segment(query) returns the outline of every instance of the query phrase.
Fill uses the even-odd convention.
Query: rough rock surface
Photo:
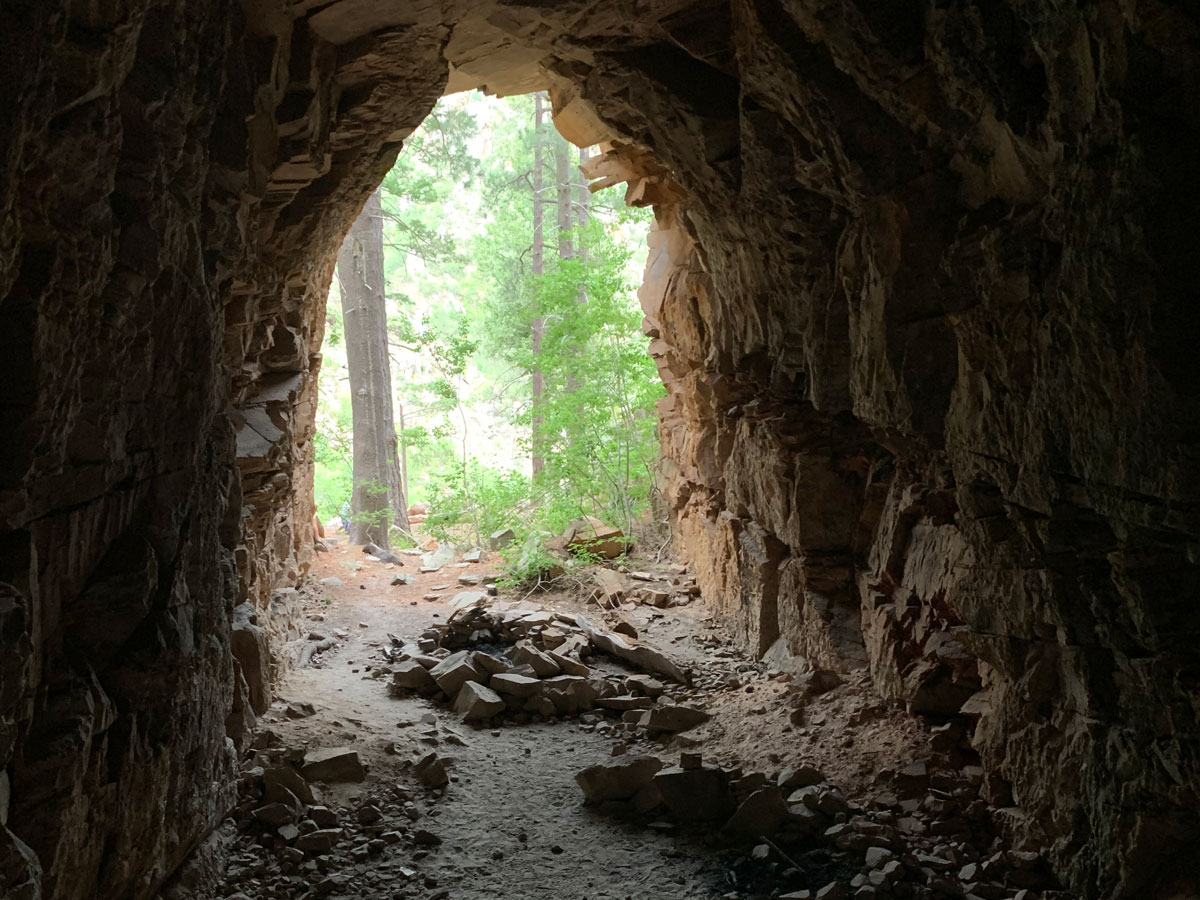
[[[39,885],[44,898],[147,897],[231,805],[228,736],[240,741],[255,703],[231,653],[231,610],[248,601],[270,637],[295,629],[287,589],[308,566],[313,408],[326,289],[340,237],[411,131],[444,89],[551,90],[560,129],[578,142],[613,141],[603,163],[634,202],[658,204],[643,302],[651,349],[670,392],[660,406],[667,490],[679,538],[710,602],[719,603],[756,654],[780,647],[831,670],[869,666],[880,694],[921,714],[970,714],[994,791],[1012,793],[1014,829],[1050,842],[1061,875],[1090,896],[1138,897],[1186,875],[1200,845],[1196,539],[1200,532],[1194,237],[1198,227],[1197,20],[1182,7],[1157,2],[1066,4],[660,0],[548,4],[132,0],[127,3],[15,0],[0,11],[0,335],[0,410],[7,436],[0,464],[0,763],[13,789],[0,863],[6,885]]]

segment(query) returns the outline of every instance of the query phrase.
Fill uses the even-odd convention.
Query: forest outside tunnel
[[[734,2],[460,3],[431,7],[363,0],[289,6],[275,0],[140,0],[134,4],[15,3],[1,11],[0,210],[0,408],[11,437],[0,460],[0,813],[0,884],[12,897],[150,897],[230,808],[235,756],[254,723],[234,608],[256,614],[264,648],[285,640],[297,617],[287,592],[309,569],[314,417],[325,300],[340,239],[411,133],[443,93],[478,87],[501,95],[548,89],[559,131],[575,144],[606,146],[593,171],[657,213],[640,301],[667,397],[658,405],[665,492],[677,548],[696,571],[705,599],[752,654],[772,652],[839,672],[866,670],[881,698],[918,714],[969,717],[990,804],[1008,809],[1014,837],[1045,848],[1061,881],[1085,897],[1194,897],[1200,745],[1200,674],[1182,637],[1199,634],[1197,408],[1170,324],[1191,278],[1156,215],[1189,234],[1199,213],[1178,203],[1194,181],[1160,145],[1164,109],[1182,146],[1196,146],[1196,17],[1170,5],[1017,8],[973,3],[949,12],[902,4]]]

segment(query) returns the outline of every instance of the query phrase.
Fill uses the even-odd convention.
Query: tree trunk
[[[406,502],[409,495],[407,453],[407,444],[405,438],[405,416],[403,403],[398,403],[399,420],[400,456],[400,490],[402,502]],[[405,518],[407,521],[407,513],[405,509]]]
[[[353,435],[353,490],[351,504],[350,539],[353,544],[373,543],[389,549],[389,527],[392,522],[408,530],[407,508],[400,482],[386,326],[383,266],[382,218],[379,191],[372,194],[360,216],[352,226],[338,254],[338,270],[352,401]]]
[[[573,180],[571,176],[571,155],[569,143],[555,131],[553,135],[555,152],[556,178],[556,199],[559,259],[569,259],[573,257],[573,250],[570,232],[573,224],[573,219],[571,210],[572,200]]]
[[[590,192],[588,186],[588,181],[582,170],[582,166],[590,159],[590,149],[585,147],[579,147],[578,152],[579,167],[576,171],[577,193],[577,199],[575,207],[577,226],[582,227],[588,223],[590,214]],[[586,251],[581,246],[580,251],[582,257]]]
[[[544,113],[543,94],[539,92],[534,94],[535,104],[534,143],[534,163],[532,177],[533,219],[532,270],[535,279],[544,273],[544,236],[542,195],[543,179],[542,122]],[[538,362],[544,330],[544,319],[539,316],[531,324],[534,365],[532,376],[532,401],[533,413],[531,430],[532,456],[531,460],[533,477],[539,476],[544,468],[544,459],[541,452],[541,418],[538,412],[544,392],[544,375]]]

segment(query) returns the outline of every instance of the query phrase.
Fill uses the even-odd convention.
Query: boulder
[[[489,541],[489,546],[493,551],[501,549],[511,544],[515,539],[515,532],[510,528],[505,528],[494,531],[490,536]]]
[[[454,697],[466,682],[482,683],[487,680],[485,674],[481,672],[475,663],[471,651],[459,651],[447,657],[428,672],[440,688],[447,696]]]
[[[685,706],[663,704],[650,708],[641,718],[639,724],[651,732],[679,733],[703,724],[711,719],[711,713]]]
[[[625,553],[627,545],[623,532],[618,528],[608,525],[595,517],[588,516],[572,521],[562,536],[562,544],[569,550],[576,553],[586,553],[606,559],[613,559]]]
[[[433,546],[421,556],[421,572],[434,572],[453,562],[455,554],[454,546],[448,544],[442,545],[432,542]]]
[[[596,803],[613,800],[628,800],[651,783],[655,775],[662,767],[662,762],[653,756],[643,755],[621,755],[589,767],[576,774],[576,780],[589,802]]]
[[[516,665],[530,665],[541,679],[559,675],[561,670],[559,666],[550,655],[533,647],[526,641],[520,641],[507,653]]]
[[[407,659],[393,665],[392,686],[398,691],[411,691],[421,693],[433,693],[438,689],[438,685],[427,668],[415,659]]]
[[[490,719],[505,710],[505,702],[495,691],[479,683],[469,681],[462,685],[455,702],[454,709],[467,721]]]
[[[743,837],[755,837],[773,835],[788,819],[788,808],[780,789],[773,784],[754,791],[740,804],[734,814],[726,823],[724,828],[727,833]]]
[[[543,684],[541,680],[512,673],[503,673],[492,676],[489,682],[491,689],[500,694],[521,698],[532,697],[540,692]]]
[[[654,776],[654,782],[666,807],[673,817],[684,822],[710,821],[727,819],[734,810],[734,802],[726,773],[716,768],[703,766],[699,768],[686,769],[675,767],[663,769]]]
[[[260,715],[266,712],[270,704],[270,678],[269,671],[270,657],[266,630],[258,624],[257,614],[252,604],[247,602],[234,607],[231,642],[231,650],[240,667],[248,689],[250,705],[254,712]]]
[[[306,781],[339,782],[359,782],[365,779],[365,768],[361,762],[357,751],[347,747],[339,747],[305,752],[301,773]]]
[[[442,787],[449,783],[449,778],[444,761],[435,753],[431,752],[418,761],[413,770],[417,778],[426,788],[433,789]]]
[[[263,775],[264,795],[267,802],[291,802],[290,798],[295,798],[305,804],[314,804],[315,797],[310,786],[301,774],[288,764],[265,768]]]

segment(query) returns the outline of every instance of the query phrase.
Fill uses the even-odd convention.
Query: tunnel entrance
[[[541,94],[503,101],[463,94],[441,99],[365,206],[339,249],[329,304],[313,445],[313,483],[318,515],[310,572],[269,627],[296,637],[273,650],[273,698],[244,736],[238,804],[221,837],[233,861],[212,888],[226,895],[460,898],[596,897],[792,898],[982,888],[997,894],[1055,885],[1041,858],[997,855],[1005,840],[989,816],[970,721],[959,709],[981,686],[971,661],[921,680],[924,721],[880,699],[867,669],[857,607],[846,598],[846,572],[861,564],[849,538],[863,482],[887,486],[886,452],[859,434],[869,471],[838,474],[827,452],[801,454],[828,495],[839,492],[845,508],[827,518],[827,546],[811,548],[802,574],[792,547],[761,522],[771,514],[748,502],[709,521],[667,495],[679,485],[656,470],[682,448],[657,442],[656,428],[686,372],[657,319],[675,303],[696,303],[698,244],[674,216],[684,193],[653,155],[607,141],[580,154],[580,169],[643,204],[654,198],[655,214],[636,217],[588,194],[573,150],[549,123],[570,104]],[[724,529],[719,573],[672,553],[671,538],[700,523]],[[793,385],[726,397],[725,417],[762,422],[758,404],[796,405]],[[801,596],[815,641],[797,653]],[[374,380],[354,372],[383,360],[397,369]],[[740,360],[770,382],[770,360]],[[362,478],[356,446],[373,443]]]
[[[365,206],[339,249],[328,306],[313,443],[317,524],[310,572],[270,628],[299,636],[274,649],[273,700],[244,740],[238,805],[222,836],[234,861],[216,887],[224,895],[506,898],[535,896],[765,898],[832,895],[846,888],[916,886],[898,858],[940,846],[895,828],[888,791],[900,791],[910,805],[928,788],[929,727],[880,702],[862,666],[828,668],[793,653],[781,630],[779,595],[790,548],[744,508],[731,530],[740,591],[705,605],[696,570],[672,552],[666,479],[661,478],[656,409],[678,376],[656,318],[695,249],[692,240],[665,241],[681,191],[652,157],[640,163],[656,179],[657,217],[587,190],[590,175],[611,186],[639,175],[609,142],[577,152],[551,126],[552,100],[540,93],[501,101],[462,93],[441,99]],[[940,777],[963,796],[979,797],[966,720],[944,721],[946,744],[965,743]],[[968,849],[944,865],[976,859],[997,831],[980,819],[956,835]],[[625,188],[630,199],[645,204],[646,182]],[[355,448],[370,441],[365,464]]]
[[[534,579],[560,547],[546,546],[539,534],[561,535],[571,522],[587,517],[604,521],[620,537],[662,545],[667,538],[664,506],[654,483],[658,455],[655,406],[665,393],[647,348],[636,290],[645,268],[651,210],[625,205],[620,189],[589,191],[588,161],[603,166],[606,147],[574,148],[551,125],[551,100],[544,93],[501,100],[473,92],[443,98],[405,148],[341,246],[327,310],[315,437],[315,491],[318,515],[326,529],[348,532],[354,543],[389,547],[441,542],[485,549],[503,532],[513,578]]]

